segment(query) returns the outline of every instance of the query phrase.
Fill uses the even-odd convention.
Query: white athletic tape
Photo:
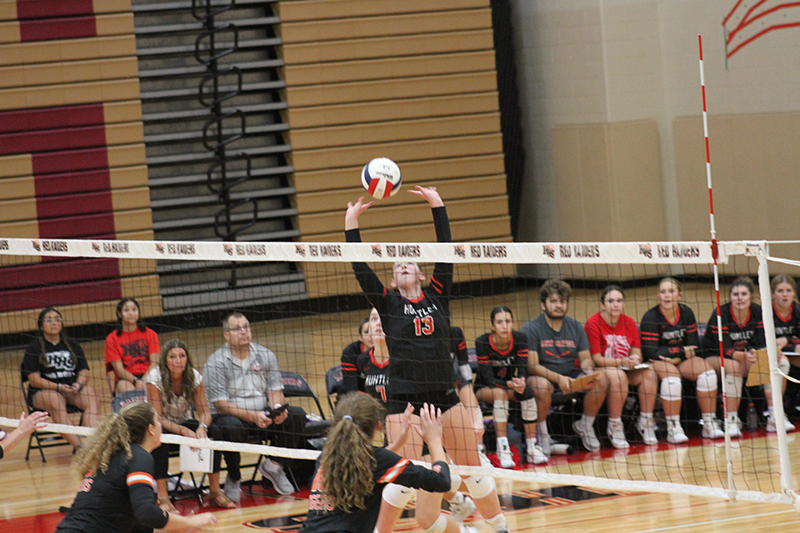
[[[440,514],[431,526],[424,531],[427,533],[443,533],[446,529],[447,525],[447,521],[446,517],[442,514]]]
[[[523,422],[529,423],[536,422],[538,417],[538,408],[537,403],[535,398],[521,401],[521,410]]]
[[[682,397],[682,385],[680,377],[672,376],[668,376],[661,381],[660,394],[663,401],[680,401]]]
[[[464,480],[464,481],[468,488],[470,495],[473,499],[480,499],[489,495],[494,490],[495,486],[490,477],[480,475],[482,476],[471,476]]]
[[[494,400],[493,405],[493,418],[496,423],[507,423],[508,418],[509,402],[506,400]]]
[[[416,489],[392,483],[390,483],[383,489],[383,500],[396,508],[403,509],[414,496],[416,493]]]
[[[717,384],[717,378],[716,374],[714,370],[708,370],[698,375],[696,382],[696,387],[697,391],[706,392],[716,391],[718,387]]]

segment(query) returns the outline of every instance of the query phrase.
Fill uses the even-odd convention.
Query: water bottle
[[[759,427],[759,423],[757,413],[753,403],[751,401],[748,405],[747,410],[746,420],[747,424],[747,429],[752,432],[757,431]]]

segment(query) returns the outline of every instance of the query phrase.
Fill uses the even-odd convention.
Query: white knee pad
[[[434,523],[430,527],[425,530],[425,533],[444,533],[447,525],[447,520],[444,515],[440,514]]]
[[[717,389],[717,378],[716,374],[714,370],[710,369],[699,374],[696,380],[696,387],[697,391],[705,392],[716,391]]]
[[[493,491],[495,487],[491,477],[485,476],[471,476],[464,481],[468,488],[470,494],[473,499],[480,499],[486,497]]]
[[[733,398],[741,398],[742,390],[743,378],[730,375],[726,375],[724,389],[727,396]]]
[[[416,493],[416,489],[392,483],[390,483],[383,489],[383,499],[391,505],[397,508],[403,509]]]
[[[507,400],[494,400],[493,405],[493,417],[495,422],[506,423],[508,419],[508,415],[509,405]]]
[[[681,378],[674,376],[668,376],[661,381],[660,394],[663,401],[680,401],[682,397],[682,387]]]
[[[784,357],[785,358],[779,358],[779,367],[781,371],[785,374],[788,374],[790,370],[791,365],[788,359]]]
[[[460,476],[451,473],[450,478],[451,476],[451,481],[450,492],[456,492],[458,491],[460,487],[462,482],[462,478]]]
[[[538,415],[538,408],[537,403],[535,397],[527,400],[523,400],[521,403],[521,410],[522,418],[523,422],[532,423],[537,421]]]

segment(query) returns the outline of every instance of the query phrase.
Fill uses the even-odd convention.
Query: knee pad
[[[403,509],[416,493],[416,489],[392,483],[390,483],[383,489],[383,499],[388,503],[396,508]]]
[[[451,473],[450,477],[451,477],[450,493],[451,492],[457,492],[459,489],[462,482],[462,478],[460,476]]]
[[[781,371],[785,374],[788,374],[791,366],[789,361],[788,358],[784,357],[783,358],[779,358],[779,367]]]
[[[514,394],[515,396],[515,401],[522,402],[529,399],[534,398],[534,394],[532,389],[526,385],[522,393],[517,393],[516,390]]]
[[[532,423],[537,421],[538,415],[538,408],[536,400],[533,398],[527,399],[521,402],[521,410],[522,418],[523,422],[528,423]]]
[[[726,375],[724,389],[727,396],[733,398],[741,398],[742,390],[743,378],[730,375]]]
[[[506,423],[508,419],[508,411],[509,409],[507,400],[494,400],[493,405],[493,417],[495,422]]]
[[[697,391],[708,392],[717,390],[717,377],[715,371],[710,369],[699,374],[696,380],[696,387]]]
[[[471,476],[464,481],[468,488],[471,496],[474,499],[480,499],[486,497],[493,491],[495,487],[491,477],[485,476]]]
[[[682,397],[682,385],[680,377],[672,376],[668,376],[661,381],[660,394],[663,401],[680,401]]]
[[[430,527],[425,530],[425,533],[444,533],[447,525],[447,520],[445,516],[440,514],[434,523]]]

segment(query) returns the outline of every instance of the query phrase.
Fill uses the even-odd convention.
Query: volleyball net
[[[370,308],[353,275],[351,261],[367,261],[387,286],[395,261],[415,261],[429,275],[436,261],[455,264],[450,310],[451,325],[461,327],[471,352],[478,337],[490,331],[490,312],[499,305],[512,309],[515,331],[542,313],[539,289],[545,280],[558,277],[572,286],[567,315],[583,323],[600,310],[600,292],[611,283],[624,288],[625,313],[638,324],[648,310],[658,305],[658,281],[669,275],[681,283],[682,302],[694,311],[701,336],[716,304],[712,249],[707,242],[561,243],[249,243],[0,239],[0,332],[3,348],[0,387],[0,424],[14,426],[24,406],[20,367],[27,345],[34,340],[40,311],[49,306],[59,309],[68,335],[81,343],[90,368],[90,383],[97,395],[101,413],[110,412],[114,377],[104,366],[104,340],[115,328],[117,302],[125,296],[138,300],[142,321],[158,333],[161,344],[177,338],[187,343],[194,366],[201,372],[208,357],[225,342],[220,321],[228,311],[240,311],[249,319],[253,340],[275,352],[281,369],[288,403],[305,409],[310,423],[329,418],[337,397],[327,389],[346,346],[355,341]],[[684,378],[681,422],[690,442],[676,446],[665,441],[667,427],[660,394],[653,409],[658,445],[645,446],[635,428],[641,410],[635,388],[627,395],[622,417],[629,449],[614,449],[607,437],[607,407],[602,407],[594,426],[602,450],[589,454],[571,425],[582,416],[582,394],[559,397],[547,417],[550,437],[570,455],[552,455],[546,464],[534,466],[525,462],[525,424],[512,404],[507,437],[516,451],[517,470],[495,468],[490,474],[500,479],[556,484],[572,484],[604,491],[652,491],[795,503],[789,457],[793,437],[783,433],[784,403],[793,409],[797,388],[792,382],[782,397],[781,380],[786,372],[779,367],[772,313],[764,313],[768,365],[750,374],[741,394],[742,438],[704,440],[695,384]],[[723,242],[718,245],[721,302],[728,302],[728,285],[739,276],[751,277],[755,286],[753,301],[771,310],[770,277],[797,267],[796,261],[787,258],[773,264],[767,242]],[[249,442],[191,441],[195,446],[309,460],[318,454],[310,444],[300,449],[280,449]],[[485,441],[491,459],[496,444],[491,405],[483,405]],[[771,381],[777,432],[766,432],[766,404],[763,383]],[[723,421],[723,386],[719,385],[716,417]],[[87,434],[87,428],[53,426],[64,433]],[[164,442],[191,442],[182,437],[164,435]],[[307,384],[314,396],[292,394]],[[474,467],[459,470],[468,475]],[[263,276],[241,275],[263,272]]]

